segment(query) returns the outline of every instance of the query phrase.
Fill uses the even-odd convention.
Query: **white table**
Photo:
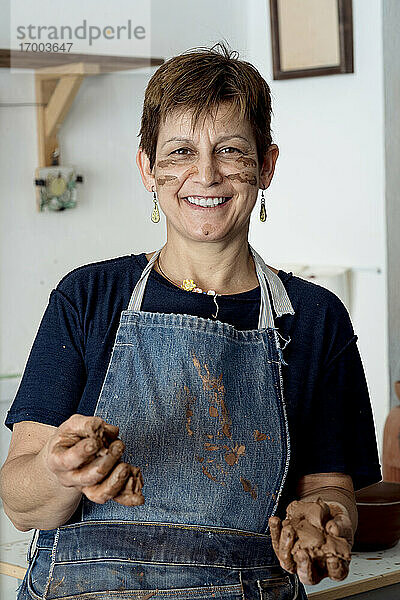
[[[309,598],[313,600],[334,600],[344,598],[364,592],[395,584],[400,582],[400,542],[394,547],[385,551],[367,552],[353,552],[351,561],[349,574],[346,579],[340,582],[336,582],[327,577],[315,586],[305,586]]]

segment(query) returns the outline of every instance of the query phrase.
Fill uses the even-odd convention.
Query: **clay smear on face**
[[[157,177],[157,185],[161,187],[167,184],[175,184],[178,179],[178,177],[170,174],[166,174],[166,175],[159,177]]]
[[[228,180],[235,181],[248,184],[252,186],[257,186],[257,178],[255,175],[247,173],[248,172],[243,172],[239,173],[234,173],[226,176]]]
[[[181,176],[171,173],[163,173],[164,169],[172,169],[177,167],[177,161],[173,159],[168,159],[164,160],[161,160],[156,163],[157,167],[159,168],[160,174],[156,175],[156,179],[157,185],[161,187],[165,186],[169,187],[173,186],[174,187],[182,185],[182,182],[189,176],[193,174],[197,174],[198,170],[196,166],[190,167],[192,168],[186,170]]]
[[[257,164],[255,160],[249,157],[242,156],[242,157],[237,158],[236,161],[237,164],[241,164],[245,167],[251,167],[256,168],[257,166]]]
[[[208,235],[213,232],[214,228],[213,227],[210,223],[205,223],[202,227],[202,233],[207,236]]]

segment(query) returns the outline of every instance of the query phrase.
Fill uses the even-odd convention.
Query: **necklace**
[[[220,295],[215,292],[215,290],[209,290],[205,292],[195,284],[195,282],[191,279],[184,279],[179,287],[187,291],[192,291],[197,293],[201,293],[213,296],[213,300],[216,306],[217,310],[215,314],[216,315],[212,314],[212,318],[216,318],[218,314],[219,307],[216,301],[216,297]],[[159,258],[161,254],[159,254],[156,261],[160,270],[164,277],[174,285],[177,286],[178,284],[172,280],[166,275],[161,266]]]

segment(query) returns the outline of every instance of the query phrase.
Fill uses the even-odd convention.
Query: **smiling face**
[[[229,105],[220,105],[214,121],[210,116],[191,133],[191,114],[184,112],[176,112],[168,117],[160,126],[153,171],[149,172],[149,162],[144,152],[138,151],[137,162],[147,189],[155,187],[160,205],[167,219],[168,236],[177,236],[199,241],[229,240],[238,235],[246,237],[251,213],[256,201],[259,187],[268,186],[272,177],[278,152],[277,146],[271,145],[262,169],[258,163],[256,142],[249,122],[233,118]]]

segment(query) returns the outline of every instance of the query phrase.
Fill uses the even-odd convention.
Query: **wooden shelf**
[[[94,65],[98,74],[125,70],[129,70],[157,66],[163,64],[164,59],[159,57],[138,57],[86,54],[35,52],[26,52],[17,50],[5,49],[0,49],[0,68],[12,68],[31,69],[35,70],[39,69],[70,65],[78,63],[84,63],[87,65]]]

